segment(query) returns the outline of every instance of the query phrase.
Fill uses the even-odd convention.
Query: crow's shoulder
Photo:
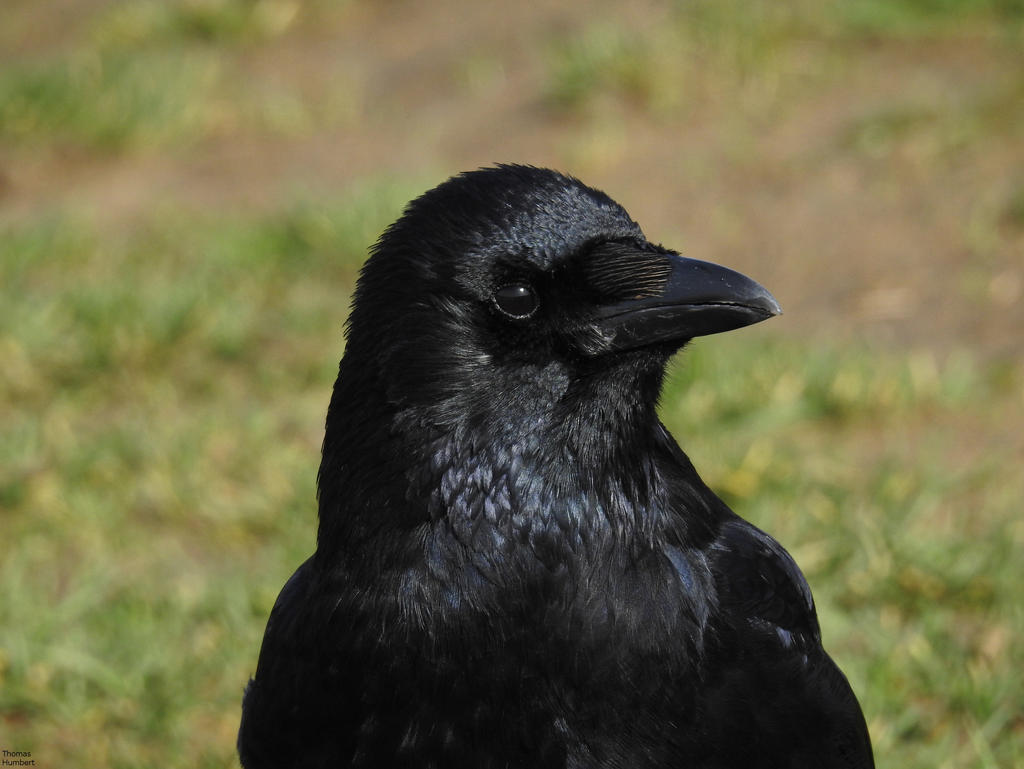
[[[802,573],[792,558],[775,539],[746,521],[736,518],[724,522],[709,550],[711,567],[717,578],[720,604],[736,622],[744,622],[753,627],[773,631],[786,646],[796,642],[820,644],[820,632],[811,591]]]

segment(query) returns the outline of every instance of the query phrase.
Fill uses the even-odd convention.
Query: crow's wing
[[[269,619],[255,675],[246,688],[237,746],[245,769],[258,769],[287,766],[296,769],[318,769],[331,765],[331,757],[338,755],[340,736],[335,733],[338,717],[336,710],[337,692],[333,690],[327,672],[324,630],[330,610],[330,594],[323,589],[314,566],[314,560],[310,557],[291,577],[280,592]]]
[[[725,521],[708,554],[718,589],[719,615],[717,642],[706,661],[706,717],[710,725],[708,737],[716,756],[711,765],[758,767],[780,766],[822,769],[868,769],[874,766],[868,732],[860,707],[844,675],[822,648],[819,627],[810,588],[796,564],[778,541],[739,518]]]

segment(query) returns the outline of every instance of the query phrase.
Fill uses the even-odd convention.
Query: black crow
[[[691,338],[753,324],[780,312],[767,290],[736,272],[653,245],[618,203],[572,178],[529,166],[501,166],[458,175],[413,202],[378,242],[361,273],[347,326],[347,344],[327,416],[319,481],[318,549],[286,583],[272,611],[256,670],[244,698],[238,749],[245,769],[368,767],[435,769],[714,767],[872,767],[873,761],[865,720],[846,679],[823,649],[810,590],[796,564],[773,538],[736,516],[705,484],[656,416],[656,404],[667,362]]]

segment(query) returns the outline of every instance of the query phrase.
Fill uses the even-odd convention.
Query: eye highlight
[[[525,283],[518,282],[505,285],[497,289],[493,295],[494,303],[501,312],[514,319],[524,319],[530,317],[539,307],[539,299],[533,287]]]

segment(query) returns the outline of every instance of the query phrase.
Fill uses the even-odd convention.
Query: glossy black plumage
[[[347,345],[328,413],[319,483],[318,550],[285,585],[270,618],[255,675],[246,691],[238,746],[245,769],[269,767],[571,768],[596,767],[872,767],[871,749],[861,710],[843,675],[822,649],[810,589],[781,545],[731,512],[706,486],[657,418],[655,407],[666,362],[690,337],[747,325],[779,312],[771,296],[750,279],[651,245],[625,211],[608,197],[554,171],[503,165],[456,177],[415,201],[381,239],[362,272],[348,324]]]

